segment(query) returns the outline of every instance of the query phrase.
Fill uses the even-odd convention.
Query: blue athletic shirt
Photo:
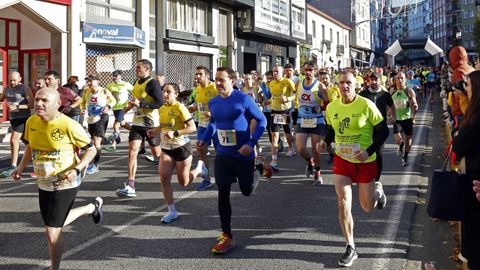
[[[204,135],[201,140],[206,142],[213,138],[216,151],[218,155],[247,159],[254,159],[254,151],[248,156],[243,156],[238,151],[243,145],[248,144],[253,148],[261,137],[266,127],[267,121],[265,117],[252,98],[240,91],[232,91],[231,95],[225,98],[219,95],[211,99],[208,104],[211,114],[210,122]],[[256,119],[257,125],[252,135],[250,133],[250,120]]]

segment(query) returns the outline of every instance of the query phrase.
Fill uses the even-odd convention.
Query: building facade
[[[311,36],[311,44],[306,44],[302,45],[302,48],[306,48],[301,52],[308,58],[316,62],[319,68],[326,67],[332,67],[336,69],[341,69],[350,66],[350,40],[349,42],[351,28],[320,10],[309,4],[307,5],[308,31],[308,35]]]
[[[457,2],[460,10],[459,14],[461,18],[461,22],[459,24],[459,28],[461,32],[461,45],[464,46],[468,53],[473,54],[476,52],[475,46],[475,42],[473,33],[473,29],[478,15],[477,7],[480,3],[477,4],[475,0],[461,0]]]

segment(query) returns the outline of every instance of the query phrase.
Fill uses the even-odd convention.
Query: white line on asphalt
[[[80,251],[85,249],[107,238],[111,237],[133,225],[134,225],[143,220],[152,216],[157,215],[161,211],[167,208],[166,204],[155,209],[145,213],[144,214],[121,225],[111,228],[111,230],[96,237],[82,244],[76,246],[65,252],[61,259],[67,258],[75,254]],[[191,191],[176,199],[176,203],[178,203],[185,199],[186,199],[199,192],[197,191]],[[38,270],[42,269],[47,269],[48,265],[50,265],[50,261],[43,261],[40,266],[31,269]]]
[[[390,254],[394,252],[393,244],[396,243],[396,240],[400,222],[405,204],[407,191],[410,189],[404,188],[398,188],[396,196],[395,194],[396,199],[391,209],[388,219],[389,222],[384,232],[383,241],[389,243],[378,249],[377,250],[376,254]],[[411,158],[406,169],[406,173],[401,178],[399,186],[408,186],[410,183],[411,177],[414,173],[413,170],[416,160],[419,155],[414,155],[412,160]],[[388,269],[390,261],[389,255],[384,258],[378,258],[374,260],[371,269],[379,270]],[[419,140],[425,139],[422,137],[425,127],[426,126],[422,125],[414,135],[412,146],[420,146]],[[421,111],[422,117],[418,118],[427,120],[430,109],[430,103],[428,98],[426,102],[427,104],[425,110]]]

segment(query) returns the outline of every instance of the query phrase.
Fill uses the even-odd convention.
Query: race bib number
[[[201,118],[203,119],[199,119],[199,125],[200,127],[204,127],[204,128],[208,127],[209,121],[209,119]]]
[[[197,107],[199,112],[201,113],[205,113],[208,112],[208,104],[206,103],[197,103]]]
[[[234,130],[217,130],[217,134],[220,145],[225,146],[236,146],[237,144],[236,135],[236,131]]]
[[[301,121],[301,128],[316,128],[317,124],[317,118],[302,118]]]
[[[57,177],[55,173],[55,165],[53,161],[43,161],[41,162],[38,161],[34,162],[34,170],[38,180],[46,180],[52,182],[53,182],[57,181]]]
[[[396,108],[401,109],[405,109],[406,107],[406,100],[404,100],[396,99],[395,101],[394,99],[394,104]]]
[[[272,100],[276,102],[283,102],[283,95],[279,95],[281,96],[272,96]]]
[[[360,146],[358,143],[354,144],[340,144],[340,143],[336,145],[337,153],[342,157],[349,159],[354,159],[355,152],[356,152],[360,150]]]
[[[286,115],[282,114],[274,114],[273,124],[274,122],[274,124],[285,125],[287,124],[287,119]]]

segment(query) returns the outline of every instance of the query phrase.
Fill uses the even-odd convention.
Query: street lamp
[[[462,33],[460,29],[458,29],[455,35],[457,42],[457,46],[461,45],[460,44],[460,42],[462,35]]]

